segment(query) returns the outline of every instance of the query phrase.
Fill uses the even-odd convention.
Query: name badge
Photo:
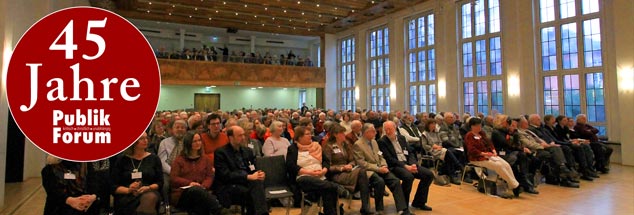
[[[337,154],[343,152],[341,150],[337,148],[337,149],[332,150],[335,151],[333,152]]]
[[[403,150],[403,154],[406,155],[408,155],[408,151],[407,150]]]
[[[499,154],[501,156],[505,156],[506,154],[506,152],[504,151],[500,151]]]
[[[299,152],[299,155],[302,156],[308,156],[309,154],[310,153],[306,151],[304,152]]]
[[[382,151],[378,151],[378,153],[377,154],[381,156],[383,153]]]
[[[250,166],[249,164],[249,167],[251,171],[255,171],[255,167],[252,163]]]
[[[481,138],[478,136],[474,136],[474,139],[479,140]]]
[[[142,179],[142,172],[133,172],[131,175],[131,179]]]
[[[254,149],[254,145],[251,143],[249,143],[248,146],[249,148]]]
[[[69,180],[75,180],[76,178],[75,174],[71,173],[65,173],[64,175],[64,179]]]

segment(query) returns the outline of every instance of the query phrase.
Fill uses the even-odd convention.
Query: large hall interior
[[[613,151],[603,167],[609,168],[609,173],[599,171],[599,178],[578,181],[579,189],[537,182],[538,195],[523,193],[519,198],[507,199],[480,193],[471,183],[430,185],[428,204],[436,214],[634,214],[634,155],[634,100],[634,1],[630,0],[44,0],[0,0],[0,44],[2,76],[0,86],[0,214],[43,214],[47,194],[42,184],[42,170],[47,164],[47,155],[24,136],[13,120],[6,97],[6,71],[14,48],[28,28],[48,14],[61,9],[77,6],[91,6],[111,11],[125,18],[144,35],[156,55],[161,74],[161,94],[157,108],[157,117],[176,116],[185,111],[184,121],[199,113],[205,114],[197,120],[206,121],[207,114],[217,112],[233,118],[239,113],[259,113],[258,123],[265,123],[266,115],[285,116],[288,123],[294,111],[305,117],[304,108],[313,113],[313,123],[319,123],[319,112],[336,122],[357,112],[362,121],[371,122],[370,111],[384,121],[396,118],[397,128],[409,114],[417,121],[424,115],[440,125],[447,114],[453,114],[458,122],[468,125],[465,115],[493,119],[501,115],[507,116],[509,125],[523,116],[529,121],[536,115],[545,120],[561,116],[583,121],[597,130],[595,134],[603,149]],[[361,201],[340,198],[345,214],[360,214]],[[387,193],[384,214],[399,214],[392,192]],[[287,214],[286,207],[271,208],[271,214]],[[302,214],[303,208],[291,208],[290,214]],[[411,207],[413,214],[433,214]],[[414,192],[419,183],[418,178],[413,185]]]

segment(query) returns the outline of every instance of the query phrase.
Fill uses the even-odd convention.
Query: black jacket
[[[213,185],[214,190],[220,190],[225,186],[237,184],[238,185],[248,185],[247,176],[256,171],[250,169],[250,165],[255,166],[255,158],[254,154],[250,148],[241,146],[238,151],[234,150],[230,143],[216,150],[214,154],[214,159],[215,175]]]
[[[403,162],[399,161],[397,155],[396,151],[391,141],[387,136],[380,137],[377,143],[379,146],[380,150],[383,154],[383,156],[390,169],[396,167],[403,167],[406,165],[417,164],[417,159],[415,154],[409,146],[404,136],[397,135],[397,139],[402,149],[403,150],[407,150],[408,154],[406,155],[407,161]]]

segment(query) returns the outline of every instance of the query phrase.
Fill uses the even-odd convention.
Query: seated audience
[[[465,143],[468,155],[468,160],[475,165],[484,167],[494,171],[508,184],[509,188],[513,189],[513,193],[517,198],[520,193],[519,183],[514,176],[510,165],[503,159],[499,157],[495,148],[486,136],[486,135],[482,130],[482,121],[478,118],[473,118],[468,121],[468,125],[470,130],[465,136]]]
[[[538,160],[542,162],[548,162],[548,165],[552,167],[553,172],[548,172],[549,178],[556,179],[556,181],[545,181],[548,183],[558,184],[565,187],[579,188],[579,184],[576,183],[569,180],[570,176],[570,172],[565,165],[566,161],[562,149],[553,144],[548,144],[529,129],[529,122],[523,117],[521,117],[518,126],[518,133],[522,146],[534,151]]]
[[[185,209],[190,215],[195,214],[219,214],[220,208],[217,198],[210,191],[214,174],[211,160],[204,154],[201,135],[197,133],[185,135],[183,139],[183,149],[180,155],[176,158],[172,164],[172,169],[170,173],[171,197],[171,203],[178,208]]]
[[[335,125],[331,128],[329,137],[323,148],[325,156],[331,161],[331,164],[329,170],[331,180],[343,186],[350,191],[359,191],[361,200],[361,214],[368,214],[372,212],[370,208],[369,201],[370,196],[369,189],[369,183],[367,174],[365,169],[356,165],[352,148],[352,144],[346,141],[345,133],[346,129],[340,125]]]
[[[298,186],[303,192],[316,194],[322,197],[324,214],[329,215],[333,215],[337,214],[337,206],[338,190],[342,189],[341,193],[348,193],[344,188],[333,182],[326,180],[326,174],[331,166],[327,156],[325,156],[319,143],[312,141],[310,128],[300,126],[295,129],[295,143],[288,148],[288,153],[286,159],[286,167],[288,170],[290,180],[296,180]]]
[[[264,180],[266,176],[264,172],[255,170],[255,156],[251,149],[245,146],[245,141],[246,135],[243,129],[237,126],[234,126],[227,129],[226,133],[229,138],[229,143],[215,150],[215,162],[214,164],[216,172],[213,185],[214,193],[218,196],[220,203],[223,207],[227,208],[234,204],[239,204],[246,208],[248,214],[253,214],[257,215],[268,214],[268,208],[264,188]]]
[[[434,175],[429,169],[417,165],[417,160],[416,156],[412,151],[404,137],[397,134],[395,122],[387,121],[382,124],[386,134],[378,140],[378,144],[391,172],[397,177],[402,180],[401,185],[406,203],[409,203],[410,195],[413,183],[415,178],[420,179],[414,198],[411,204],[412,207],[431,212],[432,208],[426,205],[429,193],[429,187],[433,181]]]
[[[533,183],[528,179],[532,177],[529,174],[529,165],[532,152],[527,148],[522,146],[519,140],[519,136],[516,132],[517,122],[513,120],[506,115],[498,114],[495,118],[493,124],[494,130],[492,134],[491,140],[500,157],[507,161],[512,168],[515,178],[517,179],[524,191],[533,194],[539,194],[534,188]]]
[[[605,174],[609,172],[609,167],[610,157],[613,151],[611,148],[600,142],[597,135],[600,131],[587,123],[587,117],[583,114],[579,114],[576,118],[576,124],[573,129],[576,131],[579,138],[583,139],[590,140],[590,146],[591,146],[595,156],[595,161],[594,168],[598,171]]]
[[[220,115],[216,114],[217,113],[213,113],[208,116],[206,120],[206,124],[208,129],[206,133],[202,133],[202,138],[204,146],[204,150],[205,154],[209,157],[213,165],[214,161],[214,153],[217,149],[222,147],[228,143],[228,138],[226,134],[221,130],[221,122]]]
[[[459,173],[462,169],[462,165],[457,157],[463,157],[463,152],[455,149],[456,148],[443,148],[439,133],[436,128],[436,121],[430,119],[424,123],[425,129],[422,135],[422,146],[426,152],[434,157],[434,159],[439,159],[444,161],[438,171],[438,175],[447,175],[449,178],[451,183],[458,185],[462,184],[461,183],[459,177]]]
[[[375,206],[378,213],[383,213],[384,207],[383,200],[384,188],[386,184],[392,193],[396,206],[397,211],[401,214],[411,214],[408,208],[408,204],[405,200],[404,194],[400,184],[400,179],[391,173],[375,139],[376,131],[373,124],[369,123],[365,123],[362,127],[361,132],[363,134],[360,139],[356,141],[353,147],[354,152],[354,156],[358,165],[366,169],[369,176],[369,180],[374,190]]]
[[[165,126],[164,125],[161,120],[154,120],[152,123],[151,128],[149,132],[149,137],[150,139],[148,147],[148,152],[155,154],[159,153],[158,152],[158,148],[160,144],[160,142],[168,137]]]
[[[46,193],[46,200],[44,208],[44,215],[68,214],[72,215],[87,214],[100,214],[105,207],[103,206],[107,201],[110,195],[102,196],[100,193],[108,190],[108,183],[100,180],[95,176],[100,170],[90,163],[82,163],[62,160],[49,155],[46,158],[46,166],[41,170],[42,184]]]
[[[157,214],[157,209],[160,199],[159,191],[163,185],[163,174],[161,162],[159,157],[146,151],[148,144],[147,134],[143,133],[134,144],[124,151],[124,156],[119,157],[112,169],[111,173],[111,177],[113,181],[114,199],[114,214]]]
[[[290,144],[289,140],[281,136],[285,129],[284,123],[277,121],[273,121],[270,126],[269,129],[271,135],[266,139],[262,147],[262,152],[264,156],[271,156],[282,155],[286,157],[287,152],[287,148],[288,148]]]

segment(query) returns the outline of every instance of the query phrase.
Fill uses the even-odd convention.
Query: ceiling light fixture
[[[261,87],[258,87],[258,89],[262,89],[264,87],[259,86]]]
[[[207,19],[212,20],[212,18],[210,17]]]
[[[320,4],[315,5],[318,7],[320,7]]]
[[[305,15],[305,13],[303,12],[300,14]]]
[[[227,2],[223,1],[223,5],[226,5],[226,3]]]
[[[301,2],[299,1],[297,1],[297,4],[301,4]]]
[[[199,8],[195,8],[196,12],[198,9]]]
[[[246,9],[248,7],[246,3],[244,6]]]
[[[171,14],[173,13],[168,13],[169,16],[173,15]]]
[[[152,2],[148,2],[149,5],[152,5]]]
[[[214,12],[219,13],[219,11],[217,10]]]
[[[147,10],[147,13],[150,13],[150,10]]]
[[[173,3],[172,5],[173,9],[175,6]]]
[[[254,18],[257,18],[257,15],[254,15]]]
[[[190,18],[192,18],[191,14],[189,17]]]
[[[268,8],[266,7],[263,9],[268,10]]]
[[[352,13],[356,12],[354,11],[356,10],[352,10]]]
[[[236,16],[240,14],[236,12],[235,14]]]
[[[287,13],[287,10],[282,11],[285,13]]]
[[[320,18],[323,16],[320,14],[317,16]]]

